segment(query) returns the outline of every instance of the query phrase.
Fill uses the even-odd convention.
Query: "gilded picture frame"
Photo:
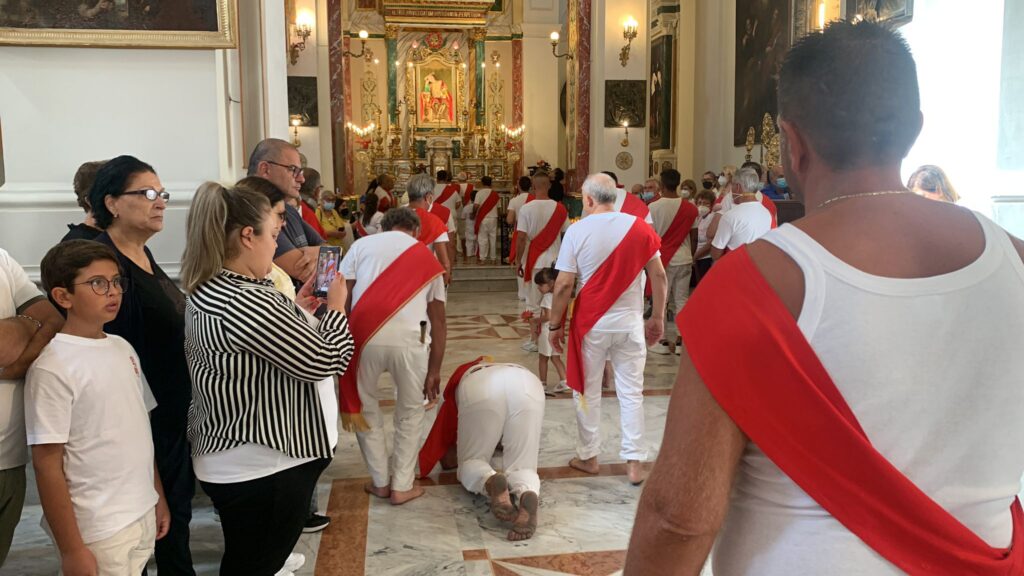
[[[459,129],[460,115],[463,108],[465,84],[463,68],[453,61],[435,53],[416,63],[412,71],[411,96],[415,106],[414,122],[417,132],[430,132],[455,131]]]
[[[82,0],[77,7],[65,0],[37,0],[33,2],[7,2],[0,5],[0,45],[134,48],[220,49],[237,48],[237,0]]]

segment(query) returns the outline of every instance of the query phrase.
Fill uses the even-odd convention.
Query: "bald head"
[[[290,143],[284,140],[273,138],[268,138],[258,143],[254,149],[249,159],[248,168],[248,176],[256,176],[259,164],[266,161],[275,161],[289,151],[297,151],[295,147]]]
[[[583,183],[582,190],[584,197],[589,198],[597,205],[614,205],[617,199],[616,190],[616,183],[611,177],[603,173],[591,174]]]

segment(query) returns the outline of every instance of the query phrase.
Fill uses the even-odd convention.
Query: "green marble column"
[[[385,35],[387,58],[388,101],[387,104],[390,124],[394,125],[399,122],[398,106],[397,79],[399,68],[395,65],[398,59],[397,46],[398,27],[393,25],[387,25]]]
[[[486,29],[480,28],[475,28],[472,32],[475,41],[476,59],[476,83],[475,90],[477,106],[476,113],[476,123],[478,126],[487,124],[486,111],[486,68],[482,67],[486,60]]]

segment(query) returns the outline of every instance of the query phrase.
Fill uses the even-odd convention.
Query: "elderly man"
[[[661,198],[663,193],[662,181],[658,178],[650,178],[645,181],[641,194],[641,198],[645,203],[649,205]]]
[[[429,208],[434,202],[434,181],[428,174],[416,174],[410,178],[406,185],[406,189],[409,202],[409,208],[415,212],[419,219],[418,240],[432,250],[444,269],[444,284],[449,285],[452,263],[449,250],[450,238],[447,224],[430,212]]]
[[[755,171],[751,168],[742,168],[735,173],[731,191],[733,207],[722,215],[711,242],[711,255],[714,260],[718,260],[728,251],[735,250],[742,246],[753,242],[771,230],[772,226],[771,214],[758,199],[757,194],[760,188],[760,181]]]
[[[290,201],[285,203],[285,223],[277,239],[277,246],[274,257],[274,263],[289,274],[297,288],[302,286],[312,275],[315,269],[319,247],[325,241],[303,218],[295,204],[299,201],[301,186],[305,180],[298,150],[289,142],[271,137],[258,143],[249,158],[248,175],[261,177],[275,184],[286,196]]]
[[[382,221],[383,232],[360,239],[344,257],[340,270],[347,280],[351,299],[349,321],[356,347],[351,369],[341,378],[342,421],[346,430],[355,431],[360,448],[371,476],[371,482],[365,488],[367,492],[399,505],[421,496],[424,490],[413,482],[424,413],[424,400],[436,400],[440,384],[440,369],[446,345],[445,289],[442,279],[443,269],[416,238],[421,223],[415,212],[407,208],[390,209]],[[393,453],[389,457],[379,402],[378,380],[385,371],[394,379],[397,395],[394,417]]]
[[[459,367],[453,374],[444,390],[444,402],[432,429],[420,453],[419,461],[421,478],[429,475],[439,459],[446,470],[458,465],[458,477],[465,490],[489,496],[492,513],[500,520],[514,522],[506,537],[513,541],[529,539],[536,529],[540,484],[537,468],[545,402],[543,385],[533,373],[520,365],[491,363],[482,357]],[[490,463],[498,444],[503,445],[502,472],[496,472]]]
[[[567,380],[576,401],[578,430],[577,455],[569,465],[592,475],[599,471],[597,456],[601,453],[600,408],[605,361],[611,362],[620,409],[622,440],[620,457],[626,461],[629,481],[635,485],[643,482],[644,474],[641,464],[649,454],[644,444],[643,379],[647,346],[657,342],[663,334],[666,291],[666,275],[659,254],[660,240],[652,227],[639,218],[615,210],[616,192],[614,181],[603,173],[588,176],[583,186],[583,209],[585,217],[567,230],[556,264],[559,273],[555,285],[549,325],[551,344],[561,352],[565,329],[562,319],[578,276],[581,286],[575,301],[568,350]],[[643,273],[646,269],[652,288],[653,312],[645,327],[643,317]]]
[[[24,412],[24,376],[30,365],[63,325],[62,317],[39,290],[16,261],[5,251],[0,248],[0,411],[5,415],[0,427],[0,567],[6,559],[23,507],[26,487],[25,468],[28,458]]]
[[[523,349],[529,352],[538,352],[536,340],[540,332],[540,305],[543,296],[533,281],[535,271],[552,265],[558,257],[561,241],[561,234],[568,226],[568,213],[564,205],[548,198],[551,184],[550,176],[546,171],[537,170],[532,177],[532,191],[535,199],[519,208],[516,227],[518,232],[517,239],[515,266],[518,274],[523,280],[526,293],[526,305],[531,327],[531,340],[523,345]]]

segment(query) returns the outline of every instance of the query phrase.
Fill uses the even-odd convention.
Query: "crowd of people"
[[[393,178],[384,174],[370,187],[359,215],[349,214],[289,142],[268,138],[254,147],[245,178],[229,186],[208,182],[198,188],[189,211],[179,290],[147,247],[162,230],[169,195],[152,165],[128,155],[82,165],[73,183],[86,218],[41,260],[42,293],[16,262],[0,249],[0,399],[7,415],[0,437],[0,565],[5,558],[23,506],[29,447],[47,527],[67,576],[141,573],[154,553],[160,574],[193,574],[188,534],[196,479],[217,509],[225,540],[222,575],[289,575],[305,562],[293,549],[302,532],[326,528],[314,487],[335,453],[341,429],[354,433],[370,476],[365,492],[399,506],[425,495],[415,478],[454,467],[465,490],[486,496],[513,541],[531,538],[537,529],[541,486],[537,468],[546,395],[571,391],[576,410],[577,452],[568,465],[588,474],[600,473],[602,391],[613,387],[620,406],[621,457],[629,483],[644,486],[625,569],[625,574],[699,573],[715,541],[715,574],[857,573],[1010,574],[1024,566],[1024,513],[1016,499],[1024,466],[1020,355],[1012,352],[1024,329],[1024,245],[983,217],[950,205],[959,197],[941,170],[925,165],[903,186],[898,168],[922,126],[913,58],[897,34],[867,22],[835,24],[797,43],[780,71],[779,104],[784,166],[764,171],[756,162],[702,174],[700,186],[670,168],[628,193],[612,172],[589,174],[581,187],[582,219],[570,223],[561,178],[541,169],[521,178],[504,216],[515,232],[507,257],[496,246],[498,194],[485,176],[479,189],[446,173],[413,175],[397,195]],[[442,389],[448,283],[458,255],[487,263],[509,258],[531,326],[524,350],[539,352],[538,372],[483,357],[459,366]],[[648,479],[643,390],[647,352],[681,356],[660,455]],[[799,195],[809,214],[794,225],[779,226],[774,200]],[[379,381],[386,371],[395,381],[394,433],[386,438]],[[321,245],[340,247],[341,259],[318,268]],[[425,412],[441,405],[423,446]],[[490,461],[499,443],[504,453],[500,471]],[[850,125],[835,125],[836,110],[846,111]],[[560,382],[547,386],[549,362]]]

